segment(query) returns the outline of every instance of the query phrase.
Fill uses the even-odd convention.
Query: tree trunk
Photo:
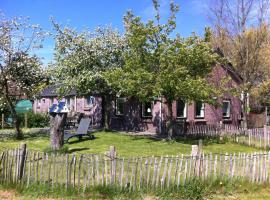
[[[110,100],[111,100],[110,96],[105,94],[104,96],[103,94],[102,101],[102,125],[105,130],[109,130],[110,126],[109,128],[109,121],[110,105]]]
[[[167,99],[168,113],[168,121],[166,122],[167,134],[169,140],[171,140],[173,137],[173,118],[172,105],[172,101],[168,100]]]
[[[248,128],[248,124],[247,120],[248,112],[247,97],[246,93],[244,93],[244,98],[242,103],[243,103],[243,125],[242,125],[245,132],[246,132]]]
[[[66,121],[67,115],[67,113],[52,113],[50,117],[50,123],[51,127],[50,130],[51,148],[54,150],[59,150],[64,144],[64,126]]]
[[[13,121],[15,128],[16,132],[15,130],[16,135],[16,139],[23,139],[23,135],[21,130],[20,127],[20,122],[17,115],[16,111],[14,110],[15,112],[12,113]]]
[[[16,139],[23,139],[23,135],[21,130],[20,129],[20,122],[18,118],[18,116],[16,112],[14,104],[13,105],[12,101],[8,95],[6,91],[5,97],[7,102],[10,109],[11,115],[13,119],[14,129],[15,127],[15,133]]]

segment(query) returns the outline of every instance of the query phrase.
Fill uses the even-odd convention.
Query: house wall
[[[115,101],[114,99],[111,103],[110,116],[109,124],[111,129],[121,130],[128,131],[144,131],[155,132],[159,132],[160,124],[160,113],[160,102],[157,101],[153,103],[152,110],[152,117],[146,118],[148,117],[142,117],[142,111],[141,104],[137,99],[133,98],[127,98],[125,102],[123,115],[116,115]]]
[[[124,114],[120,116],[115,115],[115,101],[112,101],[112,108],[110,116],[110,124],[111,128],[119,130],[140,131],[159,132],[160,128],[164,128],[166,121],[168,118],[168,108],[166,104],[162,103],[162,116],[160,116],[160,102],[158,101],[154,102],[152,112],[152,118],[143,118],[141,114],[141,103],[134,98],[126,100],[125,105]],[[216,125],[220,123],[228,124],[239,125],[240,121],[239,121],[241,114],[241,103],[239,98],[231,95],[229,93],[222,96],[217,97],[217,102],[218,100],[220,106],[216,106],[205,104],[205,110],[203,118],[195,118],[195,102],[188,102],[186,112],[186,118],[177,118],[177,104],[175,100],[172,105],[173,115],[174,118],[178,124],[183,124],[183,122],[189,124],[207,124]],[[208,78],[208,81],[212,83],[214,87],[231,88],[236,87],[240,84],[240,80],[229,71],[225,68],[221,66],[215,66],[212,72]],[[230,116],[229,118],[223,118],[221,105],[223,100],[230,100],[231,103]],[[225,85],[221,83],[224,78],[228,79]],[[165,98],[161,101],[165,103]]]
[[[250,113],[247,118],[248,122],[248,128],[259,128],[257,127],[262,128],[265,124],[265,119],[266,121],[265,116],[266,118],[265,114],[266,113],[259,113],[261,114],[255,113]]]
[[[100,96],[96,95],[92,97],[94,97],[95,98],[95,102],[93,106],[89,107],[88,105],[87,107],[86,99],[83,97],[76,98],[76,110],[73,110],[76,112],[83,113],[91,118],[94,125],[99,126],[101,126],[102,120],[102,99]]]
[[[83,97],[76,97],[74,96],[68,97],[72,99],[70,105],[69,110],[70,108],[70,115],[77,113],[83,113],[91,118],[94,125],[99,126],[101,125],[102,117],[102,98],[96,95],[95,97],[95,101],[94,105],[90,107],[88,105],[87,107],[86,99]],[[43,97],[39,100],[34,100],[33,107],[34,112],[37,113],[48,113],[49,109],[52,104],[56,104],[59,102],[58,101],[57,97]],[[65,102],[67,98],[63,98],[60,102]]]
[[[240,121],[239,121],[241,114],[241,104],[240,97],[234,96],[230,93],[226,93],[221,96],[216,97],[219,105],[215,106],[207,104],[205,104],[205,114],[204,118],[195,118],[195,103],[193,102],[189,104],[187,110],[188,110],[187,121],[190,124],[211,124],[215,125],[221,122],[227,124],[239,125]],[[226,88],[228,89],[237,88],[240,83],[239,78],[226,68],[219,65],[216,65],[207,80],[216,88],[220,88],[222,89]],[[223,100],[230,100],[231,104],[230,118],[223,118],[222,113],[222,109],[221,105]]]
[[[58,102],[57,98],[55,97],[44,97],[39,100],[35,99],[33,105],[33,109],[35,113],[47,113],[49,109],[49,107],[53,104]]]
[[[123,115],[116,115],[115,100],[111,100],[109,108],[110,111],[109,116],[109,125],[111,129],[129,131],[139,131],[160,132],[160,130],[165,128],[165,125],[168,118],[168,108],[165,102],[165,99],[162,99],[163,104],[159,101],[153,102],[152,111],[152,117],[148,118],[142,117],[142,107],[140,102],[135,98],[126,98]],[[189,102],[186,109],[187,115],[184,119],[176,117],[177,109],[176,101],[173,102],[173,114],[174,118],[178,124],[210,124],[215,125],[221,122],[227,124],[239,125],[240,121],[239,120],[241,113],[241,103],[239,97],[235,97],[228,93],[222,96],[216,97],[221,106],[222,104],[222,99],[230,100],[231,104],[230,117],[225,119],[222,115],[222,107],[205,104],[205,112],[203,118],[195,118],[195,102]],[[240,83],[241,80],[236,75],[226,68],[219,66],[215,66],[211,74],[209,75],[208,80],[215,88],[230,88],[237,87]],[[71,105],[73,112],[78,112],[83,113],[91,117],[95,125],[101,125],[102,119],[102,98],[96,94],[95,99],[95,104],[91,107],[87,107],[85,97],[74,97],[73,105]],[[35,112],[48,112],[48,110],[52,100],[48,97],[44,97],[39,105],[36,99],[34,102],[34,108]],[[224,78],[228,79],[225,85],[220,83],[222,83]],[[53,102],[57,104],[57,99],[53,97]]]

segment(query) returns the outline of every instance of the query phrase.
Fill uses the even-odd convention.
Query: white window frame
[[[54,97],[50,97],[49,100],[49,107],[51,107],[53,105],[54,101]]]
[[[124,115],[124,104],[126,99],[122,97],[117,97],[115,100],[115,115],[120,116]],[[118,109],[118,108],[117,104],[118,106],[118,101],[121,100],[123,101],[123,110],[121,114]]]
[[[178,109],[178,102],[181,100],[177,100],[176,103],[176,117],[179,118],[187,118],[187,105],[186,101],[182,100],[180,101],[184,102],[184,105],[183,116],[178,116],[178,111],[177,113]]]
[[[226,118],[230,118],[231,114],[231,101],[229,100],[223,100],[222,103],[222,117],[228,119]],[[225,102],[229,104],[228,108],[229,106],[229,111],[228,109],[227,114],[225,117],[223,114],[223,106]]]
[[[37,106],[40,106],[42,101],[41,97],[40,99],[39,97],[37,100]]]
[[[195,118],[204,118],[205,116],[205,103],[201,101],[202,105],[200,111],[200,115],[197,115],[197,103],[198,103],[200,102],[195,102]]]
[[[46,100],[45,98],[38,98],[37,101],[38,106],[39,106],[47,101]]]
[[[141,107],[142,105],[141,109],[142,107],[141,112],[141,114],[143,118],[152,118],[153,114],[152,112],[153,110],[153,102],[142,102]],[[151,108],[150,108],[151,110],[152,111],[148,112],[152,114],[147,116],[144,115],[145,111],[144,113],[145,109],[145,103],[150,103],[151,104]]]
[[[65,99],[65,103],[68,108],[70,108],[71,102],[71,98],[70,97],[66,97]]]

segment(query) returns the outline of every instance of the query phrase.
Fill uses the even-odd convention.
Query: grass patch
[[[187,200],[218,199],[252,199],[256,200],[263,199],[269,199],[270,196],[269,191],[269,184],[252,184],[244,180],[229,180],[219,179],[212,183],[209,180],[205,181],[194,179],[188,182],[187,182],[185,186],[166,188],[162,190],[158,189],[142,188],[139,190],[122,189],[112,186],[95,186],[88,188],[83,192],[83,189],[73,188],[66,189],[65,187],[59,185],[52,188],[50,185],[44,184],[32,184],[27,188],[20,185],[10,184],[0,185],[0,199],[3,198],[1,194],[5,191],[13,192],[13,197],[21,197],[18,199],[46,199],[50,198],[59,199],[180,199]]]
[[[211,197],[211,199],[223,200],[224,199],[233,200],[237,199],[246,200],[266,200],[270,199],[270,191],[269,184],[266,183],[262,184],[251,183],[245,180],[229,180],[219,179],[221,180],[217,180],[209,186],[208,193],[209,197]]]
[[[153,156],[170,155],[189,154],[191,151],[191,144],[198,144],[198,138],[179,138],[172,141],[160,140],[143,136],[133,136],[127,135],[117,132],[102,132],[104,131],[94,133],[95,139],[91,140],[87,139],[80,141],[76,138],[72,138],[67,146],[69,153],[84,154],[103,153],[109,150],[109,146],[115,146],[117,151],[118,155],[126,157],[139,156]],[[19,141],[11,137],[0,137],[0,148],[16,148],[22,143],[26,143],[28,148],[34,150],[43,151],[48,148],[50,144],[49,134],[34,132],[37,129],[23,129],[25,139]],[[258,151],[255,147],[250,147],[225,140],[221,141],[217,139],[212,139],[208,138],[203,140],[203,148],[204,152],[226,153],[243,152],[248,153]],[[5,133],[5,130],[1,130],[0,135]]]
[[[49,146],[44,149],[43,152],[50,154],[49,155],[53,153],[60,154],[65,154],[69,153],[69,146],[65,144],[64,146],[57,150],[54,150]]]
[[[49,184],[32,184],[28,187],[24,187],[18,184],[10,184],[0,185],[0,199],[1,197],[1,190],[15,191],[15,196],[23,197],[23,199],[35,199],[44,198],[79,199],[148,199],[151,197],[150,199],[195,199],[199,200],[206,196],[206,188],[202,182],[198,180],[192,180],[184,186],[176,187],[170,187],[172,188],[162,190],[158,189],[150,189],[143,188],[139,190],[132,190],[129,188],[122,189],[117,187],[111,186],[95,186],[88,188],[83,192],[83,189],[73,188],[66,189],[65,187],[59,185],[52,188]]]

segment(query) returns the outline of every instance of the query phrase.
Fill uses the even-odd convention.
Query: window
[[[37,103],[39,107],[43,102],[44,105],[45,101],[45,98],[39,99],[41,98],[37,99]]]
[[[201,101],[199,101],[195,103],[195,117],[198,118],[204,118],[204,113],[205,115],[204,111],[204,108],[205,106],[203,102]]]
[[[116,115],[123,115],[124,113],[124,108],[125,98],[116,98],[115,106],[116,108]]]
[[[52,96],[49,101],[49,106],[52,106],[54,102],[54,98]]]
[[[230,113],[231,105],[229,104],[231,104],[230,100],[223,100],[222,110],[223,114],[223,118],[230,118]]]
[[[146,102],[142,103],[142,117],[152,117],[152,103],[150,102]]]
[[[92,107],[95,103],[95,97],[91,96],[88,96],[86,99],[86,107]]]
[[[74,109],[74,98],[70,97],[66,97],[68,98],[65,98],[65,104],[67,108],[71,111],[75,110]]]
[[[181,100],[178,100],[177,103],[177,117],[180,118],[185,118],[186,116],[186,105],[185,101]]]
[[[69,108],[71,104],[71,99],[70,98],[66,98],[65,100],[67,108],[68,107]]]
[[[41,104],[41,99],[37,99],[37,103],[39,107]]]

